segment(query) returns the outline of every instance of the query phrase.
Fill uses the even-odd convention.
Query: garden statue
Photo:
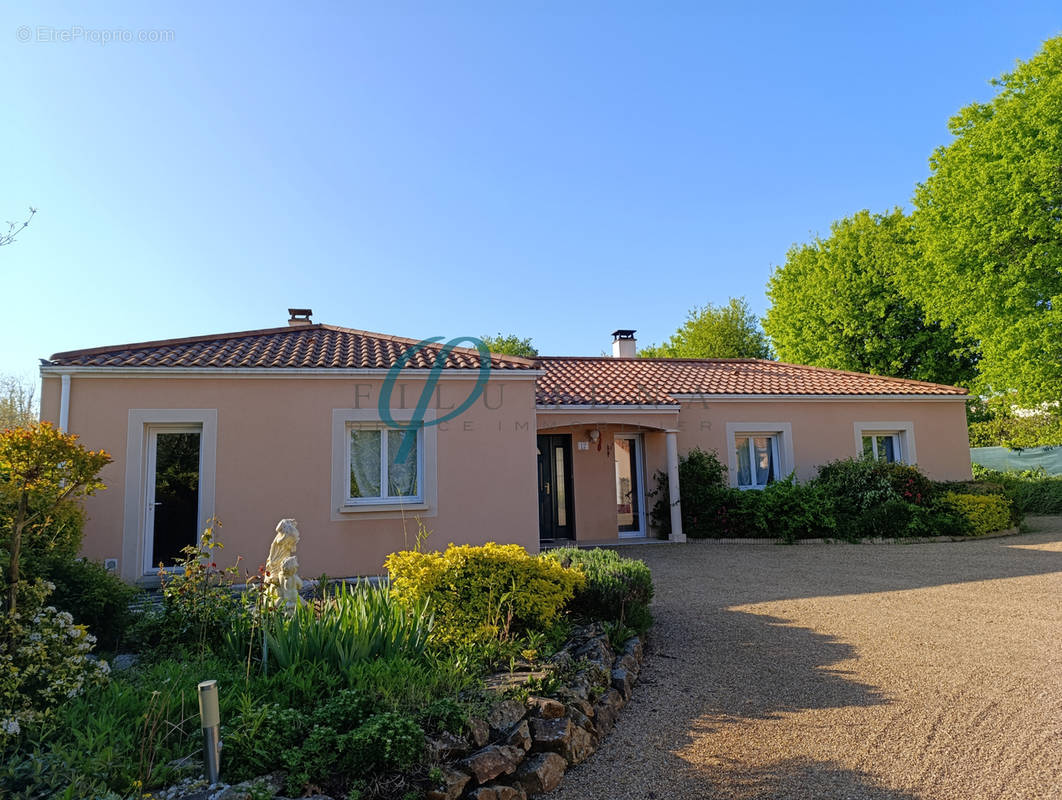
[[[290,609],[297,604],[299,598],[298,591],[302,585],[302,581],[297,574],[298,562],[295,556],[296,546],[300,539],[296,521],[292,519],[281,519],[276,528],[276,535],[271,545],[265,567],[265,577],[264,581],[269,596],[279,600]]]

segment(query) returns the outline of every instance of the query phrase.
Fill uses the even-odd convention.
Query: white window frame
[[[387,423],[381,420],[376,409],[332,409],[332,520],[339,521],[356,518],[391,518],[398,512],[412,511],[423,512],[422,516],[434,516],[437,509],[437,425],[426,424],[435,418],[435,411],[430,409],[424,412],[424,426],[417,431],[417,481],[418,495],[414,497],[392,497],[350,498],[350,431],[381,429],[381,461],[385,463]],[[412,421],[413,410],[392,409],[391,414],[394,421],[400,423]],[[381,462],[381,490],[386,487],[386,467]]]
[[[736,452],[736,438],[740,436],[761,437],[765,435],[773,437],[774,459],[775,471],[774,480],[781,480],[794,471],[794,464],[792,438],[792,425],[788,422],[727,422],[726,429],[728,456],[728,476],[730,487],[745,490],[761,490],[766,487],[760,485],[738,486],[738,462]]]
[[[882,422],[854,422],[855,455],[857,459],[863,458],[863,436],[880,436],[891,435],[897,437],[899,447],[898,457],[896,462],[911,465],[917,464],[914,430],[914,425],[912,421],[886,421]]]
[[[215,512],[215,498],[218,409],[130,409],[128,413],[121,574],[124,579],[148,585],[158,582],[157,573],[146,565],[148,554],[146,505],[148,494],[150,432],[154,429],[166,427],[183,427],[189,430],[196,429],[200,430],[199,527],[200,531]]]
[[[389,461],[389,439],[388,432],[392,429],[382,422],[348,422],[345,427],[347,440],[345,451],[345,473],[348,477],[347,484],[348,490],[344,505],[383,505],[399,503],[423,503],[423,482],[421,477],[423,472],[423,428],[414,429],[416,457],[416,478],[417,492],[413,495],[391,495],[383,493],[389,489],[388,465]],[[351,470],[350,435],[356,431],[380,432],[380,458],[379,473],[381,496],[354,497],[349,494],[349,486]],[[410,431],[402,431],[403,437]]]

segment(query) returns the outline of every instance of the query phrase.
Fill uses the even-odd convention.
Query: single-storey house
[[[794,472],[803,481],[827,460],[865,455],[917,464],[935,480],[971,477],[963,388],[753,359],[636,359],[634,331],[615,331],[612,357],[483,357],[479,350],[312,323],[308,309],[294,309],[285,327],[62,352],[41,363],[41,415],[95,448],[105,448],[115,459],[102,473],[108,489],[88,499],[84,554],[105,562],[130,581],[151,582],[160,563],[170,563],[213,516],[220,519],[227,554],[242,554],[252,571],[263,561],[279,518],[297,518],[302,535],[299,554],[302,575],[379,574],[387,553],[416,545],[420,528],[431,532],[426,547],[493,541],[518,543],[531,551],[556,542],[605,543],[652,536],[647,512],[659,473],[671,476],[672,539],[683,540],[677,504],[678,456],[694,448],[718,451],[733,485],[754,490]]]

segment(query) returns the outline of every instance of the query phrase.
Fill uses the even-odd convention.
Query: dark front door
[[[538,435],[538,476],[540,531],[540,540],[549,542],[574,538],[574,517],[573,508],[571,435]]]

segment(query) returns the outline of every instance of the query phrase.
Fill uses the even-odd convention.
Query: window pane
[[[631,532],[638,531],[640,526],[640,516],[637,504],[637,472],[635,458],[635,440],[617,437],[614,441],[614,455],[616,482],[617,529],[622,532]]]
[[[351,430],[350,459],[350,498],[380,497],[381,434],[380,430]]]
[[[862,449],[863,457],[871,460],[874,456],[873,437],[869,436],[862,436]]]
[[[748,437],[737,437],[735,443],[738,471],[738,477],[737,482],[739,486],[748,486],[752,484],[751,467],[750,463],[749,442]]]
[[[886,436],[879,436],[877,444],[878,455],[879,459],[888,463],[894,463],[896,460],[895,437],[891,435]]]
[[[756,437],[754,441],[756,469],[756,485],[762,486],[772,481],[774,476],[772,437]]]
[[[388,495],[394,497],[408,497],[417,495],[417,459],[420,431],[388,430],[387,434],[388,454]],[[395,460],[407,435],[413,439],[405,449],[404,457],[400,463]]]

